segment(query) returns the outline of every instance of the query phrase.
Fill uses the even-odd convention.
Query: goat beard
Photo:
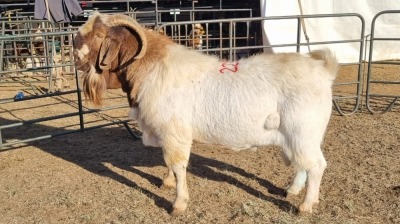
[[[86,99],[93,103],[94,106],[101,106],[102,104],[102,98],[107,88],[107,84],[105,79],[103,75],[97,73],[95,68],[91,65],[90,68],[87,72],[85,72],[83,79],[83,91]]]

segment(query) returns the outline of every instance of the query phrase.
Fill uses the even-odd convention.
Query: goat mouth
[[[87,60],[79,60],[75,62],[75,68],[80,71],[81,71],[86,74],[90,71],[90,66]]]

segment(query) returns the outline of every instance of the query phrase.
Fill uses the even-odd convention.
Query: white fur
[[[332,92],[331,87],[336,74],[336,61],[330,52],[325,52],[321,60],[295,54],[258,55],[238,62],[237,71],[220,71],[222,64],[218,59],[185,49],[181,46],[173,45],[167,49],[168,54],[164,59],[152,65],[154,71],[143,81],[138,97],[138,123],[143,133],[143,143],[162,147],[169,172],[166,180],[170,181],[175,173],[177,181],[177,196],[174,206],[175,211],[179,212],[185,210],[188,197],[185,174],[192,141],[221,145],[236,149],[243,149],[272,144],[282,146],[284,159],[298,170],[291,187],[289,185],[289,193],[297,193],[304,187],[308,174],[308,188],[306,198],[300,207],[301,211],[312,212],[312,206],[318,202],[319,185],[326,165],[320,146],[330,117],[332,105]],[[182,161],[174,159],[175,157],[184,158]]]
[[[266,119],[264,126],[264,128],[268,130],[269,129],[277,129],[279,127],[280,123],[280,116],[278,112],[274,112],[276,113],[271,113]]]
[[[167,124],[173,119],[178,119],[180,123],[188,125],[192,139],[198,142],[223,145],[228,147],[243,148],[272,144],[283,146],[288,157],[296,165],[306,168],[313,167],[315,162],[310,157],[318,156],[311,153],[304,154],[291,148],[306,148],[310,145],[319,146],[322,141],[323,135],[331,113],[331,87],[333,79],[323,65],[323,61],[319,61],[294,54],[260,55],[252,57],[246,60],[239,61],[238,72],[219,73],[221,62],[215,58],[184,50],[179,46],[173,46],[168,51],[168,56],[156,66],[152,73],[143,84],[138,99],[140,115],[138,120],[150,120],[153,127],[143,127],[145,132],[152,129],[157,130],[159,125]],[[281,57],[290,57],[291,61],[280,62]],[[161,137],[165,133],[154,131]]]

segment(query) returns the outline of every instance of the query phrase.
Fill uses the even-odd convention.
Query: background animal
[[[204,29],[202,25],[198,23],[197,23],[193,25],[193,29],[190,32],[189,36],[190,40],[189,41],[189,45],[194,49],[202,49],[203,41],[202,37],[205,33]]]
[[[83,87],[85,95],[92,100],[95,105],[100,105],[104,91],[112,85],[111,81],[118,81],[127,96],[131,108],[130,117],[136,120],[143,134],[142,139],[145,145],[161,147],[168,170],[168,174],[163,181],[163,187],[176,187],[176,198],[173,204],[173,214],[180,214],[187,208],[189,197],[186,179],[186,171],[193,142],[222,145],[237,150],[272,144],[281,146],[282,155],[287,165],[292,165],[296,171],[292,182],[286,191],[290,194],[298,194],[308,184],[304,201],[299,206],[300,212],[312,212],[312,207],[318,203],[320,185],[323,173],[327,165],[321,150],[321,144],[330,117],[332,106],[332,86],[338,67],[337,61],[331,52],[327,50],[316,51],[306,55],[289,53],[283,54],[261,54],[232,63],[224,62],[215,57],[196,52],[172,42],[169,38],[143,28],[132,18],[122,15],[108,15],[95,13],[80,29],[76,36],[74,53],[77,68],[85,73]]]

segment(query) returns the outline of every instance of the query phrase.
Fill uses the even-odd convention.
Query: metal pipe
[[[84,132],[85,128],[84,125],[83,108],[81,92],[79,80],[78,72],[75,68],[75,76],[77,92],[78,101],[78,105],[80,129],[81,132]]]
[[[233,59],[233,22],[229,22],[229,51],[228,49],[229,55],[229,60],[232,61]]]
[[[390,111],[400,96],[393,95],[389,96],[384,96],[386,97],[390,97],[395,99],[382,111],[377,111],[373,109],[370,101],[371,97],[383,97],[382,95],[376,94],[371,94],[371,83],[385,84],[389,84],[388,81],[380,80],[372,80],[372,72],[373,56],[374,42],[375,40],[382,41],[396,41],[400,40],[400,38],[375,38],[375,35],[376,21],[381,15],[388,14],[400,14],[400,10],[384,10],[386,11],[382,11],[375,15],[372,21],[371,26],[370,42],[368,62],[367,80],[366,97],[366,106],[368,110],[372,113],[385,113],[388,111]],[[398,82],[394,81],[395,82],[390,84],[399,84]]]
[[[29,124],[40,123],[38,122],[49,121],[64,118],[71,117],[79,115],[90,114],[99,112],[112,110],[116,109],[125,108],[127,107],[127,103],[126,105],[121,105],[109,107],[105,107],[100,109],[96,109],[92,110],[84,111],[83,110],[78,112],[68,113],[60,115],[56,115],[47,117],[40,118],[28,120],[27,121],[19,122],[14,123],[5,125],[0,125],[0,130],[5,129],[21,126]]]
[[[11,148],[11,146],[19,144],[22,144],[35,141],[52,138],[55,137],[63,136],[69,134],[78,133],[81,131],[79,130],[67,130],[69,131],[65,131],[54,134],[40,136],[26,139],[4,143],[0,144],[0,151],[2,151]],[[98,125],[86,128],[85,130],[91,130],[104,127],[111,126],[109,125],[123,124],[127,122],[129,122],[129,120],[125,120],[121,121],[116,121],[105,124]],[[133,135],[132,135],[132,136],[136,137]]]
[[[296,51],[298,54],[300,51],[301,34],[301,18],[298,18],[297,21],[297,40],[296,38],[297,42]]]
[[[9,103],[23,101],[38,99],[42,98],[58,96],[65,95],[73,93],[77,92],[75,91],[77,90],[73,90],[69,91],[63,92],[50,93],[39,95],[31,96],[27,96],[23,98],[19,99],[13,99],[15,98],[9,99],[0,99],[0,104],[5,103]]]

